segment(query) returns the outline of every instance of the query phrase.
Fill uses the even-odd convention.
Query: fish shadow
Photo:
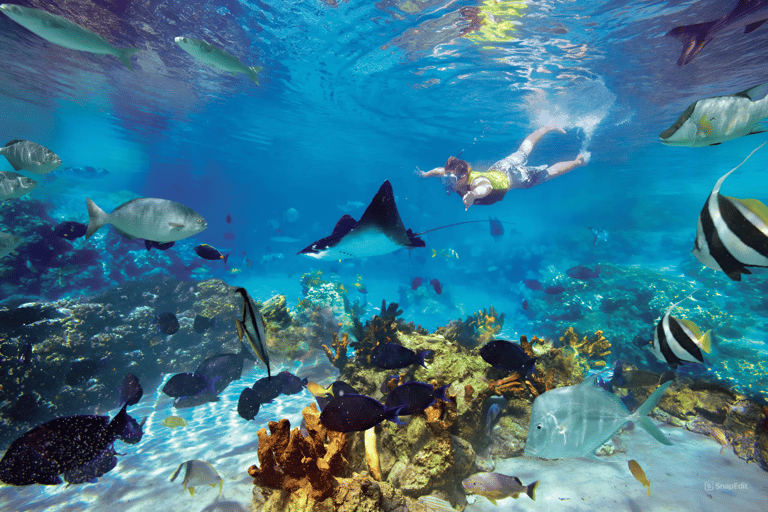
[[[258,438],[248,443],[238,446],[227,452],[219,455],[219,459],[230,457],[247,453],[253,453],[257,451],[259,443]]]

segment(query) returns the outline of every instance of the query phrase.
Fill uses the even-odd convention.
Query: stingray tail
[[[712,38],[709,33],[717,21],[711,21],[702,23],[675,27],[665,35],[671,36],[676,38],[684,44],[681,53],[677,63],[680,67],[691,62],[694,58]]]

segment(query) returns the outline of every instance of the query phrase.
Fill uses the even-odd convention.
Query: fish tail
[[[118,50],[118,54],[116,55],[121,62],[130,70],[133,71],[133,67],[130,59],[135,53],[140,50],[137,48],[122,48]]]
[[[223,260],[225,265],[226,266],[228,258],[230,254],[226,254],[228,255],[223,256]]]
[[[262,68],[258,66],[250,66],[252,67],[247,67],[247,73],[251,80],[255,82],[258,86],[259,85],[258,78],[258,73]]]
[[[672,444],[661,431],[647,416],[656,406],[669,386],[674,381],[668,381],[658,387],[644,403],[627,419],[635,421],[658,441],[663,444],[668,445]]]
[[[665,35],[674,37],[683,43],[681,54],[677,62],[678,66],[682,66],[690,63],[693,59],[712,38],[709,33],[716,21],[694,24],[675,27]]]
[[[535,491],[539,484],[539,481],[536,481],[526,486],[526,493],[534,502],[535,500]]]
[[[100,227],[109,222],[109,215],[97,206],[90,198],[86,198],[89,218],[89,223],[87,229],[85,238],[87,239],[91,237]]]
[[[386,411],[383,418],[392,422],[398,425],[405,425],[405,423],[400,420],[398,416],[402,410],[407,408],[407,405],[401,405],[390,409]]]

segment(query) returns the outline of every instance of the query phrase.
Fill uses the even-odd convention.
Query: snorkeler
[[[536,130],[525,139],[516,152],[495,163],[485,172],[474,171],[466,161],[451,156],[443,167],[435,168],[427,172],[418,171],[419,176],[423,178],[439,176],[449,194],[452,190],[462,196],[466,211],[473,204],[486,205],[501,201],[508,190],[533,187],[588,163],[588,155],[579,155],[575,160],[556,163],[550,166],[543,165],[534,167],[526,165],[529,154],[542,136],[551,131],[566,133],[562,128],[548,125]]]

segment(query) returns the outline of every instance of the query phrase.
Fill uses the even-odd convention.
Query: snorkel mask
[[[450,195],[454,190],[455,192],[458,180],[456,175],[452,173],[448,173],[440,177],[441,181],[446,189],[446,194]]]

